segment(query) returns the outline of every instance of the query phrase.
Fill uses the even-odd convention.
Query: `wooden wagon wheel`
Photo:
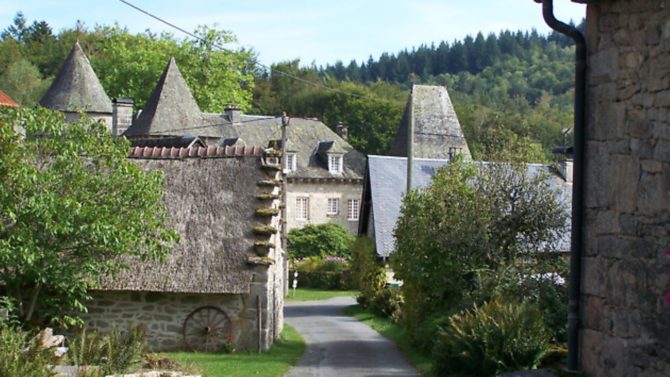
[[[222,348],[223,344],[230,335],[231,323],[227,315],[220,309],[214,306],[204,306],[196,309],[188,315],[183,324],[183,331],[184,341],[187,347],[192,351],[213,352],[219,352]]]

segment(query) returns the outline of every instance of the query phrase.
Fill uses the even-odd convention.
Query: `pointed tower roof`
[[[448,93],[446,87],[440,86],[414,85],[412,89],[412,94],[409,100],[400,126],[397,132],[389,155],[407,157],[407,136],[409,125],[409,117],[412,113],[414,120],[414,137],[413,152],[415,158],[451,159],[453,153],[461,153],[470,158],[470,152],[459,122]]]
[[[81,111],[101,113],[112,113],[112,107],[111,100],[105,92],[81,47],[78,42],[74,46],[58,74],[52,83],[48,91],[40,101],[40,104],[45,107],[62,111]]]
[[[132,126],[127,129],[124,135],[129,136],[177,136],[189,133],[183,129],[202,124],[202,114],[184,78],[178,68],[174,58],[172,57],[157,84],[146,105]]]

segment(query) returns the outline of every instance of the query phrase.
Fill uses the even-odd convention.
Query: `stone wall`
[[[588,117],[586,147],[585,245],[582,270],[581,368],[591,376],[667,376],[670,371],[670,306],[664,302],[666,292],[670,289],[667,274],[668,258],[663,251],[670,246],[670,9],[670,2],[657,0],[590,1],[587,12],[588,85],[587,102]]]
[[[146,329],[150,346],[154,351],[173,350],[185,349],[182,332],[184,322],[190,313],[200,307],[211,305],[221,308],[226,314],[232,323],[231,334],[244,347],[254,349],[255,342],[253,324],[256,317],[255,304],[242,295],[208,294],[187,294],[136,292],[98,292],[93,293],[94,300],[88,304],[88,312],[84,317],[87,328],[105,332],[116,326],[122,331],[139,326]]]
[[[359,215],[362,195],[362,182],[348,182],[344,183],[336,182],[288,182],[287,189],[286,222],[288,231],[294,228],[300,228],[309,224],[320,224],[333,222],[341,225],[349,231],[352,235],[356,235],[358,231],[358,220],[352,221],[347,219],[347,202],[350,198],[359,200]],[[298,220],[296,214],[296,197],[309,197],[309,218],[306,220]],[[339,211],[337,215],[327,215],[328,198],[339,198]]]

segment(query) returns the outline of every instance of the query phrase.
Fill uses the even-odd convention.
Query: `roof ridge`
[[[198,146],[186,147],[145,147],[138,146],[131,147],[127,158],[146,159],[174,159],[197,158],[220,158],[243,157],[255,157],[262,156],[264,148],[257,146],[230,146],[220,147],[212,146],[202,147]]]

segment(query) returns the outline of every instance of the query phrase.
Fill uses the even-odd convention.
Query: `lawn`
[[[329,299],[329,298],[346,296],[353,297],[358,295],[358,291],[345,291],[325,290],[306,288],[299,288],[294,291],[293,289],[290,290],[288,296],[286,297],[286,301],[315,301]]]
[[[416,367],[422,376],[433,376],[431,371],[432,367],[432,361],[429,355],[418,352],[407,340],[405,336],[405,330],[385,317],[376,315],[365,310],[359,305],[354,305],[348,307],[343,310],[344,314],[353,317],[369,326],[373,329],[394,342],[410,363]]]
[[[283,375],[297,362],[304,352],[305,346],[304,341],[297,331],[288,325],[284,325],[284,330],[281,335],[281,339],[277,340],[269,351],[265,353],[247,352],[238,352],[230,354],[218,353],[188,353],[184,352],[172,353],[163,353],[162,355],[184,366],[187,370],[202,373],[203,377],[243,377],[247,376],[278,377]]]

